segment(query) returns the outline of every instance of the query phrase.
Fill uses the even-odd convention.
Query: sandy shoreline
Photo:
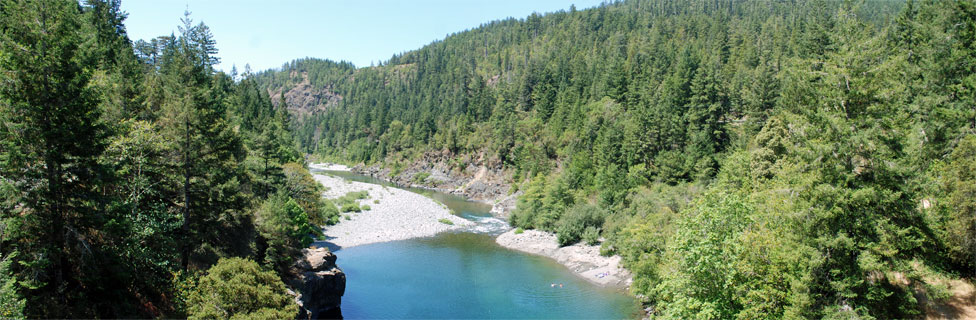
[[[555,234],[536,230],[527,230],[517,235],[513,229],[498,236],[495,241],[500,245],[507,248],[551,258],[562,264],[581,277],[593,283],[603,286],[622,288],[628,288],[633,280],[630,272],[622,267],[620,256],[605,257],[600,255],[599,246],[592,246],[581,243],[559,248]]]
[[[355,191],[367,191],[369,195],[368,199],[357,200],[362,205],[367,205],[372,209],[358,212],[341,213],[351,219],[341,218],[339,224],[323,227],[324,241],[340,248],[383,242],[431,236],[444,231],[460,229],[472,225],[473,222],[451,214],[445,206],[425,196],[397,188],[387,187],[366,183],[350,181],[337,177],[314,174],[314,179],[329,189],[322,194],[327,198],[334,199]],[[442,223],[438,219],[446,219],[452,221],[453,225]]]

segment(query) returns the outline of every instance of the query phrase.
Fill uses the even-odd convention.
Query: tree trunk
[[[182,212],[183,220],[181,229],[183,234],[183,246],[181,256],[181,266],[184,272],[188,270],[189,260],[189,254],[191,247],[190,224],[190,206],[189,185],[190,181],[189,162],[189,148],[190,136],[189,115],[185,115],[185,137],[183,151],[183,170],[184,182],[182,189],[184,203]]]

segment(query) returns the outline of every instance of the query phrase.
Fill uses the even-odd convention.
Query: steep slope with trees
[[[658,315],[676,318],[790,317],[829,318],[915,318],[947,296],[947,279],[976,276],[972,236],[975,224],[968,170],[976,124],[974,69],[976,53],[976,6],[971,0],[887,2],[763,1],[642,1],[637,0],[493,22],[393,57],[375,67],[355,68],[348,64],[306,58],[254,76],[262,91],[285,92],[300,87],[343,97],[298,120],[294,128],[303,151],[335,160],[400,168],[434,153],[450,156],[463,169],[465,159],[492,157],[512,173],[511,186],[523,192],[511,217],[512,225],[558,232],[562,243],[576,243],[585,233],[601,235],[605,252],[620,254],[636,276],[633,288]]]
[[[1,0],[0,5],[0,256],[0,318],[89,318],[208,317],[214,312],[205,306],[226,303],[210,300],[213,287],[226,287],[233,277],[256,277],[266,290],[257,293],[271,303],[232,310],[220,317],[295,315],[297,308],[280,278],[288,277],[287,262],[296,261],[316,226],[337,219],[304,166],[289,127],[291,120],[283,105],[276,109],[265,91],[256,89],[253,80],[215,71],[216,45],[208,27],[185,16],[177,34],[132,43],[127,37],[118,0],[54,1]]]

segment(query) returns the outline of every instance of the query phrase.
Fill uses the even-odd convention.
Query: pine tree
[[[101,216],[97,214],[100,167],[96,160],[104,148],[104,128],[99,122],[98,98],[88,86],[91,76],[81,63],[79,48],[82,42],[79,7],[75,1],[4,1],[0,6],[0,78],[0,112],[5,128],[0,139],[5,147],[0,174],[14,199],[7,199],[3,212],[10,221],[3,240],[8,245],[4,250],[18,250],[16,273],[28,299],[27,314],[32,317],[52,318],[63,317],[82,317],[86,314],[71,311],[87,308],[80,299],[84,296],[86,275],[82,273],[91,267],[93,240],[90,236],[99,228]]]
[[[244,176],[239,163],[245,155],[240,138],[228,124],[225,107],[216,97],[212,84],[212,69],[214,60],[209,57],[213,44],[212,39],[202,38],[200,29],[203,24],[193,25],[188,12],[180,29],[181,33],[172,46],[166,48],[161,69],[164,84],[165,100],[161,108],[160,121],[164,136],[171,138],[175,146],[172,157],[174,173],[181,179],[182,241],[181,265],[186,270],[194,261],[206,265],[212,263],[215,255],[232,250],[235,242],[230,240],[230,230],[245,227],[248,223],[241,214],[249,199],[242,192]],[[233,250],[246,250],[241,247]]]

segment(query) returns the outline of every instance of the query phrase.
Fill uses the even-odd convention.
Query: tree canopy
[[[490,158],[502,164],[521,196],[509,222],[514,226],[556,232],[562,245],[604,237],[603,252],[620,255],[635,274],[634,291],[660,316],[675,318],[840,318],[915,318],[929,306],[918,302],[917,293],[939,298],[946,277],[974,277],[971,146],[976,129],[973,71],[976,4],[971,1],[631,1],[613,1],[590,9],[562,11],[490,22],[366,68],[319,59],[300,59],[254,76],[260,87],[275,93],[313,92],[323,99],[288,101],[298,115],[295,134],[303,151],[339,161],[394,166],[425,160],[424,154],[445,154],[464,169],[464,159]]]

